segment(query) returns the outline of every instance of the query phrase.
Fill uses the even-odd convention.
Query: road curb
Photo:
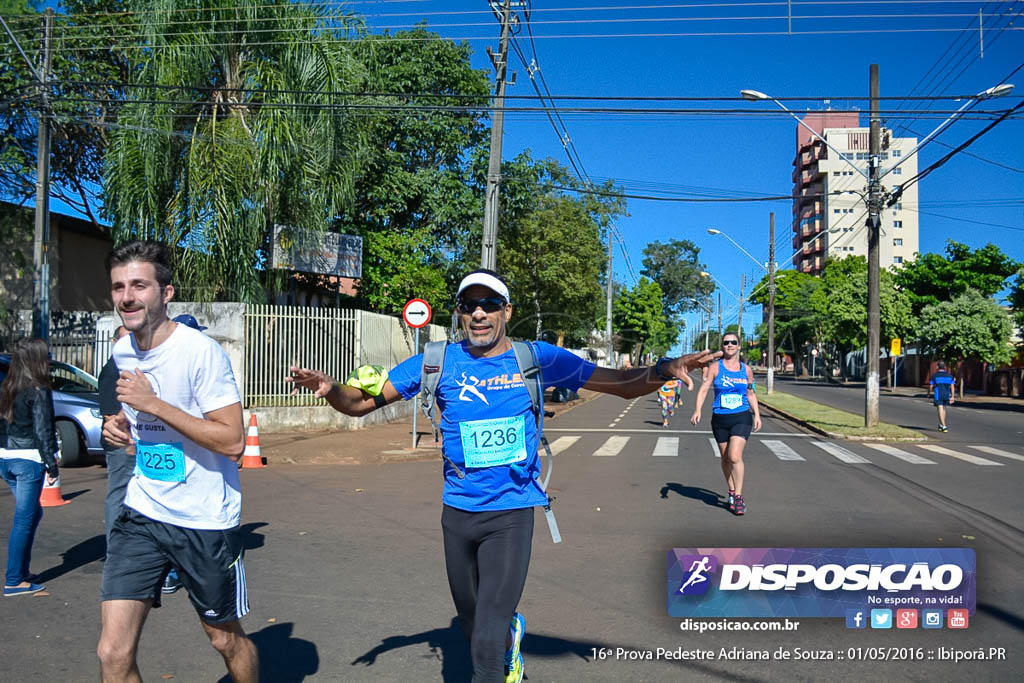
[[[758,397],[759,405],[763,406],[780,417],[812,432],[832,439],[843,440],[873,442],[919,442],[928,441],[927,437],[898,437],[890,438],[879,436],[863,436],[847,435],[822,429],[788,412],[766,403],[763,397]]]

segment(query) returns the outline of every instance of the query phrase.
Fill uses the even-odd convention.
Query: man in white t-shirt
[[[102,628],[98,649],[103,683],[141,681],[136,656],[140,633],[151,607],[159,607],[163,578],[171,568],[176,570],[214,648],[221,654],[235,682],[258,680],[258,661],[255,647],[238,622],[249,611],[242,555],[243,541],[240,529],[241,491],[236,463],[245,448],[240,397],[227,356],[215,341],[194,329],[168,320],[166,306],[174,295],[167,247],[160,242],[138,241],[116,248],[107,259],[114,305],[131,334],[116,342],[112,355],[120,372],[116,396],[124,407],[120,414],[105,418],[103,436],[111,445],[127,447],[135,456],[135,471],[125,493],[125,508],[112,527],[101,586]]]

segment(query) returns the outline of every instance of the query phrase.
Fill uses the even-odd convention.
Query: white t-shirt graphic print
[[[163,481],[144,476],[138,468],[127,488],[125,504],[151,519],[192,529],[226,529],[238,526],[240,521],[241,493],[237,464],[226,457],[199,446],[161,420],[123,405],[134,441],[159,444],[181,444],[184,456],[184,481]],[[143,372],[160,399],[195,417],[241,402],[228,357],[215,340],[194,329],[179,324],[165,341],[149,351],[139,351],[134,342],[134,335],[127,335],[114,345],[113,356],[118,368],[133,373],[137,368]]]

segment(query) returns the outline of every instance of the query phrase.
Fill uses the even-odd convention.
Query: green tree
[[[776,318],[775,333],[777,353],[789,354],[793,358],[795,374],[802,374],[807,346],[817,339],[818,331],[818,317],[811,304],[814,293],[822,286],[822,280],[808,274],[793,270],[776,271],[776,287],[775,308]],[[751,301],[766,306],[768,305],[768,291],[767,276],[765,276],[752,291]],[[766,331],[758,334],[763,338]]]
[[[812,296],[810,301],[820,332],[820,338],[829,342],[832,362],[842,365],[841,360],[846,352],[865,346],[867,342],[867,262],[863,256],[849,256],[843,259],[830,259],[821,278],[823,284]],[[880,299],[881,339],[884,347],[893,338],[905,336],[913,327],[913,316],[908,295],[894,288],[893,275],[887,271],[882,271],[880,281]]]
[[[485,115],[478,111],[415,111],[382,110],[362,113],[366,137],[372,141],[355,182],[355,201],[337,221],[338,231],[363,235],[367,256],[374,259],[373,268],[365,268],[359,284],[359,298],[367,305],[390,313],[402,308],[411,268],[421,276],[433,275],[429,283],[416,276],[422,297],[435,293],[438,281],[450,290],[465,271],[465,262],[477,256],[468,252],[469,234],[480,229],[483,212],[482,193],[473,186],[472,161],[474,152],[483,146],[489,133]],[[488,73],[470,68],[471,51],[467,43],[454,43],[422,28],[385,35],[371,35],[353,43],[353,53],[363,64],[361,92],[394,94],[374,99],[378,104],[397,106],[435,106],[452,104],[452,95],[464,96],[457,103],[469,106],[486,105],[491,88]],[[434,305],[452,300],[443,290]]]
[[[947,361],[958,361],[966,359],[976,359],[986,363],[1005,364],[1011,358],[1011,346],[1009,341],[1012,330],[1011,320],[1004,309],[992,299],[972,289],[950,300],[925,307],[921,313],[918,327],[920,343],[924,349]]]
[[[111,132],[104,173],[104,204],[116,241],[151,237],[178,246],[177,267],[183,298],[197,300],[231,299],[252,302],[265,300],[270,242],[275,223],[318,232],[330,226],[352,198],[354,181],[365,145],[358,118],[335,109],[339,92],[354,92],[364,80],[362,68],[345,39],[356,35],[357,21],[330,4],[267,4],[258,0],[200,0],[185,8],[172,0],[142,0],[125,4],[141,11],[133,16],[139,34],[147,36],[149,52],[137,63],[134,81],[153,89],[132,89],[118,116],[119,127]],[[258,29],[259,42],[245,39]]]
[[[663,293],[659,284],[642,276],[633,288],[623,290],[620,295],[613,303],[613,326],[620,338],[619,351],[629,353],[635,366],[646,353],[662,354],[675,344],[679,333],[679,328],[663,316]]]
[[[664,294],[664,310],[666,317],[676,319],[684,313],[697,307],[694,299],[702,300],[711,294],[715,288],[713,281],[700,275],[708,269],[699,259],[699,246],[688,240],[671,240],[667,242],[651,242],[644,248],[641,274],[660,284]]]
[[[508,245],[498,253],[499,269],[511,283],[513,300],[520,304],[511,328],[513,334],[541,339],[544,329],[552,331],[561,343],[568,337],[573,344],[589,341],[597,319],[604,313],[605,299],[600,283],[605,261],[598,227],[580,203],[564,196],[548,196],[543,199],[540,206],[517,223],[516,234],[507,236],[502,243]]]
[[[973,251],[966,245],[948,239],[944,256],[936,253],[923,254],[894,273],[896,285],[907,293],[911,301],[914,313],[918,313],[926,306],[949,300],[971,288],[985,296],[991,296],[1003,289],[1006,279],[1015,273],[1020,266],[992,243]]]

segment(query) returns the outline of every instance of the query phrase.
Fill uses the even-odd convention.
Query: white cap
[[[507,286],[498,278],[488,273],[478,271],[471,273],[463,278],[459,285],[457,297],[461,296],[462,292],[469,287],[476,285],[480,285],[490,289],[503,298],[507,302],[511,300]]]

